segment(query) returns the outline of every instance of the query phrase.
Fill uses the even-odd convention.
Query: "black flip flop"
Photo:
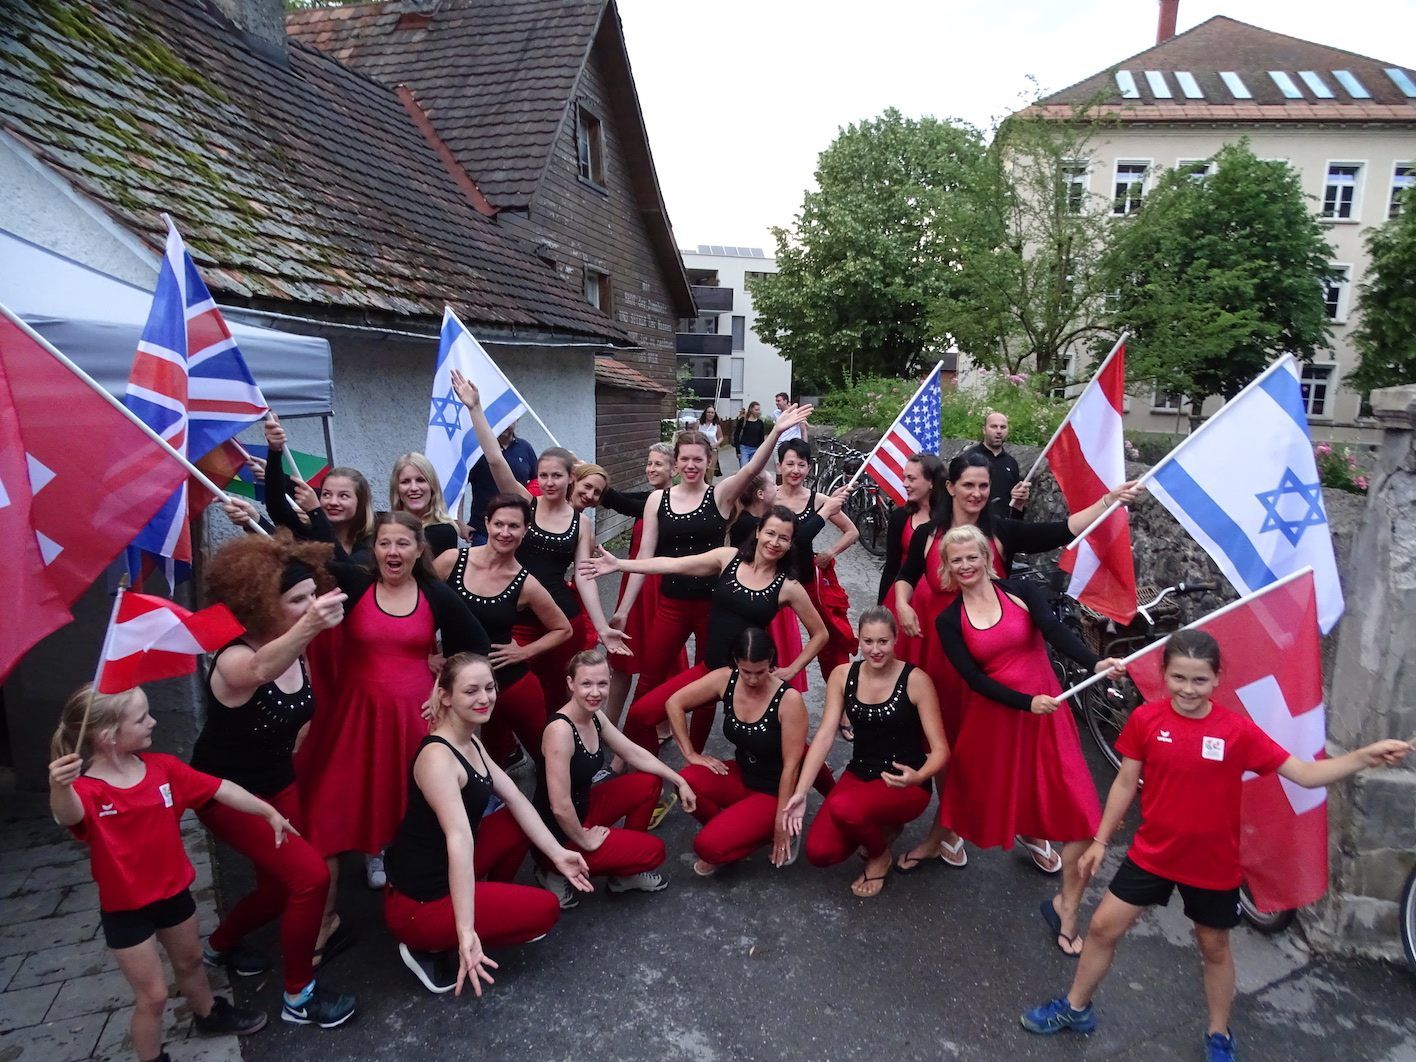
[[[901,861],[912,858],[906,851],[894,861],[894,870],[901,874],[911,874],[916,872],[926,865],[932,862],[943,862],[936,856],[914,857],[914,866],[905,867]]]
[[[1079,958],[1080,952],[1071,952],[1056,943],[1056,938],[1061,938],[1071,944],[1077,941],[1080,934],[1066,935],[1061,929],[1062,924],[1060,916],[1053,906],[1051,899],[1043,901],[1039,906],[1039,911],[1042,917],[1054,934],[1054,944],[1060,952],[1070,958]]]
[[[358,937],[354,931],[341,921],[339,925],[326,940],[324,946],[316,949],[313,955],[313,964],[316,969],[321,969],[339,955],[351,948],[357,941]]]
[[[860,880],[864,883],[877,881],[881,882],[881,888],[871,895],[867,896],[860,895],[855,892],[854,885],[851,889],[852,894],[855,898],[862,899],[875,899],[881,894],[888,883],[889,877],[888,869],[884,874],[877,876],[872,876],[863,872]]]

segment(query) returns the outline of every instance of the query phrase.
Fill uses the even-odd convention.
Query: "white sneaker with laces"
[[[632,891],[655,892],[665,889],[668,884],[668,878],[656,872],[648,871],[625,877],[610,877],[608,881],[608,890],[613,893],[620,893]]]
[[[541,887],[555,895],[562,910],[568,910],[577,907],[580,901],[576,890],[567,878],[555,871],[545,871],[538,868],[534,874]]]
[[[373,890],[383,890],[387,884],[387,877],[382,856],[366,856],[366,881],[369,888]]]

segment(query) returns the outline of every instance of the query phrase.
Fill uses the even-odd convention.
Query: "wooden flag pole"
[[[943,362],[942,358],[926,377],[902,408],[900,412],[875,446],[866,456],[857,470],[848,482],[845,489],[849,492],[858,480],[865,472],[870,458],[878,449],[903,414],[913,403],[928,385],[935,375],[941,371]]]
[[[1026,476],[1022,479],[1021,483],[1029,483],[1043,462],[1048,451],[1056,441],[1067,424],[1076,406],[1074,401],[1074,405],[1060,423],[1047,443],[1042,449]],[[1092,382],[1096,380],[1121,348],[1130,334],[1123,330],[1112,349],[1099,365],[1093,375]]]
[[[128,584],[129,574],[125,571],[121,577],[103,642],[101,646],[98,660],[88,694],[74,751],[81,752],[89,721],[90,715],[105,662],[107,658],[113,630],[122,600]]]

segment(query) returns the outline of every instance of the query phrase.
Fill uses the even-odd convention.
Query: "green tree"
[[[1360,323],[1352,336],[1359,355],[1359,366],[1346,378],[1349,385],[1363,392],[1378,388],[1416,382],[1416,289],[1412,286],[1416,271],[1416,196],[1409,191],[1403,194],[1402,210],[1398,216],[1368,234],[1366,240],[1370,261],[1368,277],[1360,286]]]
[[[1135,216],[1119,224],[1107,260],[1108,287],[1115,291],[1114,323],[1133,332],[1128,347],[1128,373],[1135,379],[1153,380],[1159,389],[1188,397],[1192,422],[1198,422],[1204,400],[1213,395],[1231,397],[1285,351],[1308,361],[1330,336],[1321,285],[1332,277],[1329,264],[1332,253],[1319,220],[1308,208],[1297,173],[1284,162],[1259,160],[1245,141],[1225,146],[1202,168],[1194,166],[1164,172]]]
[[[792,228],[774,227],[778,272],[753,283],[758,334],[793,361],[795,376],[805,386],[828,389],[855,375],[909,376],[931,365],[950,342],[935,309],[943,293],[958,279],[959,233],[965,228],[967,203],[959,191],[972,179],[985,152],[979,134],[971,128],[931,118],[909,119],[891,108],[877,118],[846,127],[818,159],[815,190],[807,192]]]

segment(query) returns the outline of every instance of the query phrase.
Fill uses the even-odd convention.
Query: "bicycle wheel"
[[[1406,957],[1413,974],[1416,974],[1416,867],[1413,867],[1405,882],[1401,895],[1398,912],[1402,941]]]
[[[1260,911],[1246,885],[1240,885],[1240,913],[1244,920],[1257,931],[1264,935],[1275,935],[1287,929],[1296,917],[1296,910],[1286,909],[1273,912]]]
[[[873,556],[884,557],[887,547],[887,528],[888,520],[884,504],[876,497],[859,515],[855,522],[860,534],[860,544]]]
[[[1133,709],[1143,703],[1140,694],[1129,680],[1123,679],[1115,682],[1099,682],[1080,694],[1081,707],[1088,730],[1099,749],[1115,770],[1119,769],[1123,758],[1116,749],[1115,744]]]

